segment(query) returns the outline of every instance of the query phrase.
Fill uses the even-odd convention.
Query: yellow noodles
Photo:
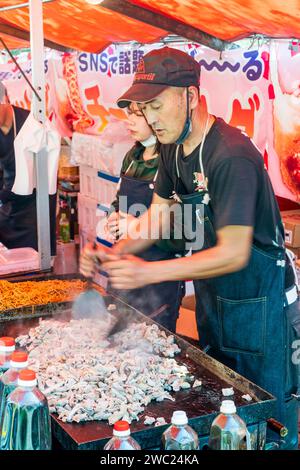
[[[0,311],[5,310],[12,309],[24,306],[38,305],[52,303],[56,302],[71,301],[85,288],[86,284],[84,281],[78,280],[57,280],[35,281],[30,281],[14,283],[3,280],[4,281],[0,281]]]

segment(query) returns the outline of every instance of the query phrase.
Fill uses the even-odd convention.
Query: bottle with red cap
[[[34,371],[28,369],[24,369],[20,371],[18,379],[18,386],[8,395],[4,409],[3,419],[3,423],[1,431],[1,450],[51,450],[51,430],[49,410],[48,406],[47,399],[37,387],[36,375]]]
[[[0,376],[6,371],[9,369],[10,365],[11,355],[15,350],[15,342],[14,338],[10,337],[0,337]]]
[[[163,448],[166,450],[198,450],[199,442],[197,434],[188,424],[188,419],[185,411],[178,410],[180,411],[174,411],[171,420],[171,426],[163,433],[162,438]]]
[[[21,370],[28,367],[28,353],[21,351],[14,351],[11,356],[10,367],[2,376],[0,379],[0,430],[1,428],[4,408],[6,401],[8,395],[17,387],[19,374]]]
[[[118,421],[114,424],[113,431],[113,436],[107,443],[104,447],[104,450],[141,450],[140,445],[131,437],[130,432],[130,427],[128,421]]]

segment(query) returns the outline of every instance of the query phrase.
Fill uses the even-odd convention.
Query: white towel
[[[36,176],[34,162],[34,155],[46,147],[48,154],[48,190],[49,194],[55,194],[57,189],[57,177],[60,149],[60,136],[55,130],[51,129],[49,120],[44,125],[38,122],[34,117],[31,112],[14,140],[15,158],[16,167],[15,174],[15,179],[12,192],[19,195],[30,195],[36,187]]]

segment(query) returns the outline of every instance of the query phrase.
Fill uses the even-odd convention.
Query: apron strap
[[[210,117],[208,113],[202,140],[200,146],[199,153],[199,157],[200,169],[203,177],[203,181],[205,184],[206,179],[204,171],[203,162],[203,149],[205,140],[207,133],[208,126]],[[206,189],[207,191],[207,186]]]
[[[158,168],[153,179],[153,183],[155,183],[158,175]]]
[[[128,174],[127,173],[133,164],[133,159],[130,164],[126,170],[124,174]]]
[[[210,115],[208,114],[204,130],[202,139],[199,150],[199,161],[201,173],[203,176],[203,181],[205,181],[206,180],[204,171],[203,162],[203,155],[202,157],[203,152],[203,148],[205,140],[207,133],[208,126],[210,118]],[[179,146],[179,145],[177,145],[176,150],[176,157],[175,155],[176,167],[177,176],[179,179],[180,175],[178,162]]]
[[[176,167],[177,177],[180,178],[179,168],[178,163],[178,157],[179,149],[179,145],[177,145],[176,148],[176,157],[175,155]]]

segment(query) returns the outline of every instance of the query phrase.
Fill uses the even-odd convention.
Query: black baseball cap
[[[127,107],[132,101],[139,102],[146,102],[151,100],[167,88],[171,86],[178,87],[199,86],[200,78],[200,64],[188,54],[177,49],[166,47],[163,48],[154,50],[145,55],[139,62],[132,86],[117,100],[117,105],[121,108]]]

